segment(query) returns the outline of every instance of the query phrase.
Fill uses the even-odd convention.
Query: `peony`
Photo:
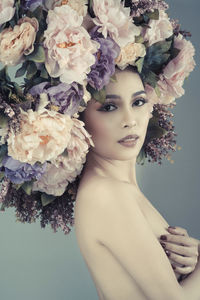
[[[149,24],[150,28],[147,28],[143,30],[143,32],[144,40],[149,42],[149,46],[157,42],[165,40],[173,34],[173,28],[169,18],[167,14],[162,10],[160,10],[159,13],[159,20],[150,20]]]
[[[60,167],[58,168],[53,164],[48,163],[46,168],[46,172],[43,175],[39,181],[34,182],[32,189],[32,191],[37,191],[44,192],[48,194],[56,196],[60,196],[64,193],[67,186],[69,182],[69,178],[72,182],[75,179],[69,176],[71,175],[67,173],[65,168]]]
[[[146,49],[144,45],[139,43],[128,43],[125,47],[121,48],[120,54],[119,55],[115,61],[115,62],[121,70],[125,69],[128,65],[129,64],[133,65],[135,64],[135,60],[139,57],[144,57],[146,53]]]
[[[60,77],[61,82],[64,82],[70,84],[75,81],[83,85],[83,80],[87,78],[87,74],[90,72],[90,68],[95,62],[95,57],[93,54],[98,51],[99,45],[97,42],[91,40],[90,36],[86,30],[81,26],[83,18],[76,13],[70,6],[66,5],[60,7],[56,7],[53,11],[49,10],[47,21],[48,27],[44,34],[45,39],[44,46],[46,49],[46,60],[45,64],[48,72],[52,77]]]
[[[54,195],[59,196],[63,194],[69,182],[73,182],[77,176],[81,173],[83,166],[86,160],[86,155],[88,151],[90,145],[94,146],[91,137],[88,132],[84,128],[84,123],[78,119],[72,118],[73,126],[71,130],[71,137],[68,144],[66,149],[68,154],[67,156],[63,155],[59,155],[55,160],[52,160],[52,164],[48,164],[47,170],[43,176],[38,181],[34,183],[33,190],[35,191],[39,191]]]
[[[48,9],[53,9],[60,6],[67,5],[71,7],[73,9],[78,13],[78,15],[85,17],[87,13],[87,7],[88,1],[86,0],[45,0],[45,7]]]
[[[34,111],[30,109],[26,112],[21,109],[21,128],[20,132],[16,136],[12,129],[7,140],[8,144],[8,155],[12,156],[14,159],[31,164],[38,162],[44,163],[46,161],[50,161],[54,159],[64,151],[68,143],[71,136],[70,133],[73,124],[70,116],[61,114],[55,111],[50,111],[44,108],[39,107],[38,111]]]
[[[0,129],[0,146],[4,144],[5,144],[6,140],[6,137],[8,133],[8,126],[5,127],[1,128]]]
[[[180,50],[179,54],[172,60],[168,64],[163,71],[163,74],[160,75],[160,79],[158,82],[158,86],[161,92],[161,101],[169,103],[182,96],[185,92],[183,88],[184,80],[188,77],[190,73],[195,67],[195,62],[193,57],[195,53],[195,50],[191,42],[184,39],[180,33],[179,36],[175,38],[174,43],[174,47]]]
[[[3,25],[1,24],[8,22],[6,21],[10,21],[13,17],[15,12],[15,8],[13,7],[14,3],[14,0],[1,0],[0,3],[0,25]]]
[[[3,64],[8,65],[16,65],[20,63],[22,59],[23,55],[29,55],[34,49],[34,43],[38,29],[39,25],[37,19],[35,18],[24,17],[18,21],[18,25],[14,26],[14,28],[10,27],[3,30],[0,34],[0,60]]]
[[[96,16],[93,20],[96,25],[100,27],[99,32],[101,32],[106,39],[108,34],[120,47],[124,47],[128,43],[135,42],[135,36],[138,36],[140,33],[140,28],[133,24],[132,18],[130,16],[130,7],[123,7],[120,0],[93,0],[93,9]]]

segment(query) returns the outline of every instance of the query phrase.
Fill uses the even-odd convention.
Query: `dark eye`
[[[112,107],[116,107],[114,104],[110,103],[107,104],[103,106],[98,110],[103,111],[105,111],[109,112],[115,110],[113,109],[111,110],[108,108]]]
[[[140,98],[138,99],[134,102],[135,107],[136,106],[140,106],[144,105],[147,101],[147,100],[143,98]],[[139,103],[140,103],[140,104],[139,105]]]

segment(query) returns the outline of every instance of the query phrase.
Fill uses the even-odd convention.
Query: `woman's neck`
[[[99,156],[99,155],[92,151],[89,151],[87,155],[87,156],[82,175],[90,174],[99,176],[103,177],[112,178],[119,181],[128,183],[134,185],[135,185],[139,188],[137,183],[136,174],[136,159],[130,160],[129,161],[115,160],[108,159],[104,157]]]

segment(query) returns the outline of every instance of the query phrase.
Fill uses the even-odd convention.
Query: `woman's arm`
[[[115,190],[110,190],[110,184],[108,180],[105,180],[95,188],[95,197],[92,192],[89,200],[92,206],[91,213],[93,210],[93,217],[91,221],[88,225],[91,228],[95,229],[95,236],[97,236],[99,241],[116,259],[137,284],[146,298],[149,300],[183,300],[188,299],[185,295],[186,289],[181,287],[177,281],[168,259],[165,254],[159,242],[156,238],[149,226],[138,204],[138,199],[137,192],[130,195],[129,193],[125,194],[119,186],[115,186]]]

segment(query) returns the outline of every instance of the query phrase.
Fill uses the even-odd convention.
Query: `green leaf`
[[[91,18],[95,18],[95,14],[93,8],[93,0],[88,0],[88,12],[91,17]]]
[[[149,19],[155,20],[159,20],[159,11],[160,10],[156,9],[152,12],[149,12],[145,14],[149,17]]]
[[[110,81],[113,82],[117,82],[117,78],[115,74],[114,75],[110,77]]]
[[[135,64],[139,73],[143,72],[142,71],[143,66],[144,62],[144,57],[142,57],[136,61]]]
[[[4,177],[4,172],[0,172],[0,180],[1,182]]]
[[[37,73],[37,68],[36,64],[32,61],[31,61],[28,63],[27,70],[26,78],[29,80]]]
[[[156,138],[160,138],[165,135],[167,131],[164,129],[158,126],[149,126],[148,129],[145,141],[145,143],[148,143],[151,139]]]
[[[4,157],[7,153],[7,147],[4,143],[4,145],[1,145],[0,148],[0,163],[1,163]]]
[[[181,50],[176,48],[172,48],[171,53],[171,59],[173,59],[179,54]]]
[[[0,113],[0,128],[6,128],[8,124],[8,118],[2,113]]]
[[[23,183],[24,184],[20,187],[26,192],[27,195],[31,195],[32,188],[33,184],[33,181],[31,181]]]
[[[43,7],[42,6],[38,6],[32,13],[32,17],[34,17],[38,20],[39,24],[40,22],[43,18]]]
[[[20,190],[18,189],[24,184],[22,183],[20,184],[13,184],[13,185],[16,190]]]
[[[18,95],[22,97],[23,97],[23,92],[20,86],[17,82],[12,82],[13,85],[17,94]]]
[[[65,157],[68,157],[68,154],[67,147],[61,155]]]
[[[42,193],[41,196],[41,201],[43,206],[45,206],[53,202],[56,198],[57,197],[53,195],[49,195],[45,193]]]
[[[45,65],[42,65],[41,74],[40,72],[40,77],[45,78],[43,79],[48,79],[49,75],[45,67]]]
[[[45,61],[45,52],[43,47],[41,46],[37,46],[39,47],[35,47],[34,52],[29,55],[26,56],[26,60],[30,60],[36,62],[41,63]]]
[[[137,164],[144,165],[146,156],[145,152],[143,147],[142,147],[136,159]]]
[[[26,72],[27,68],[27,63],[29,62],[25,61],[22,65],[21,68],[20,68],[16,71],[15,78],[23,76]]]
[[[138,36],[136,36],[135,39],[135,43],[140,43],[141,45],[144,41],[144,38],[140,35]]]
[[[157,82],[159,79],[159,77],[153,72],[149,70],[150,71],[147,71],[144,78],[144,82],[150,85],[154,88],[156,87]]]
[[[160,99],[161,93],[161,92],[158,86],[156,84],[155,90],[156,94]]]
[[[105,87],[99,91],[97,90],[96,90],[88,84],[87,87],[87,89],[91,94],[94,99],[102,104],[105,102],[106,98],[106,92]]]
[[[11,80],[8,74],[8,67],[6,66],[4,67],[0,70],[0,78],[2,81],[6,81],[10,82]]]

